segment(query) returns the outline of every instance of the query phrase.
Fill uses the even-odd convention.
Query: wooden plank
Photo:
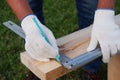
[[[86,52],[86,49],[88,46],[90,38],[90,34],[92,33],[90,33],[92,26],[89,27],[81,30],[80,30],[69,35],[61,38],[56,40],[58,41],[57,42],[60,49],[60,53],[61,52],[65,54],[70,58],[72,58],[77,57],[77,56]]]
[[[110,61],[108,65],[108,80],[120,80],[120,54],[113,56]]]
[[[68,72],[70,71],[61,66],[61,64],[60,64],[54,60],[52,60],[49,62],[42,62],[35,60],[30,57],[28,57],[30,56],[25,53],[27,52],[22,52],[24,53],[21,53],[20,57],[21,55],[21,62],[29,69],[37,76],[41,79],[44,80],[54,80],[59,77],[67,73]]]
[[[86,52],[86,48],[87,48],[89,43],[91,31],[92,26],[89,27],[81,30],[80,30],[65,36],[61,38],[57,39],[57,43],[59,47],[61,52],[68,56],[69,58],[73,58]],[[22,63],[34,73],[40,78],[43,80],[56,80],[54,79],[58,78],[63,75],[67,74],[67,73],[71,71],[66,69],[63,66],[54,60],[52,60],[49,62],[43,62],[37,61],[29,57],[26,52],[22,52],[24,53],[21,53],[21,59]],[[120,25],[120,15],[118,15],[114,18],[116,19],[116,23]]]

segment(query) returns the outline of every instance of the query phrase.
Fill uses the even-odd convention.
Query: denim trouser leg
[[[76,0],[76,4],[78,15],[78,21],[80,28],[81,29],[86,27],[93,23],[95,11],[97,8],[98,0]],[[95,72],[97,70],[101,68],[101,64],[102,64],[101,58],[99,58],[90,63],[84,66],[83,65],[83,69],[87,70],[91,72]]]
[[[78,21],[80,28],[81,29],[86,27],[93,23],[95,10],[96,10],[98,2],[98,0],[76,0],[76,4],[78,15]]]
[[[43,10],[43,0],[28,0],[30,6],[33,12],[44,25],[44,23]]]

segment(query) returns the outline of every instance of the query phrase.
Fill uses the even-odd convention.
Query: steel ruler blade
[[[11,30],[24,39],[25,39],[25,34],[22,28],[13,22],[11,21],[7,21],[2,24]]]

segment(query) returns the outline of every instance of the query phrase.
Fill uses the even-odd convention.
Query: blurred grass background
[[[19,26],[19,22],[9,7],[6,2],[6,0],[1,0],[0,3],[0,80],[21,80],[25,77],[28,76],[29,71],[20,61],[20,52],[24,51],[24,42],[22,38],[21,38],[13,32],[5,27],[4,27],[2,23],[5,21],[10,20],[11,20],[18,24]],[[52,30],[56,38],[58,38],[65,35],[75,31],[78,30],[78,24],[76,8],[75,4],[75,0],[44,0],[44,12],[45,22],[48,27]],[[80,80],[81,74],[81,69],[79,69],[75,71],[66,75],[61,78],[57,79],[60,80]],[[116,14],[120,13],[120,1],[118,0],[116,0],[116,6],[115,8]],[[107,70],[105,69],[107,69],[105,64],[103,64],[103,80],[106,80]]]

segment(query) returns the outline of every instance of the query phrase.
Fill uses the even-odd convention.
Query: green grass
[[[23,77],[27,76],[27,75],[29,71],[20,61],[20,52],[24,51],[24,43],[23,39],[22,39],[17,35],[8,29],[4,27],[2,23],[5,21],[10,20],[11,20],[19,24],[19,22],[9,7],[5,1],[6,0],[1,0],[0,3],[0,80],[22,80],[23,78]],[[52,30],[56,38],[58,38],[65,35],[70,33],[78,29],[78,24],[76,11],[75,0],[70,0],[72,1],[66,0],[44,0],[44,10],[45,22],[48,27]],[[81,76],[81,70],[79,69],[60,78],[57,80],[79,80]],[[119,7],[120,1],[118,0],[117,0],[116,5],[116,9],[115,7],[116,13],[116,14],[120,13],[120,5]],[[106,80],[106,76],[107,72],[106,71],[106,65],[103,64],[103,73],[105,73],[105,76],[103,76],[104,80]]]

